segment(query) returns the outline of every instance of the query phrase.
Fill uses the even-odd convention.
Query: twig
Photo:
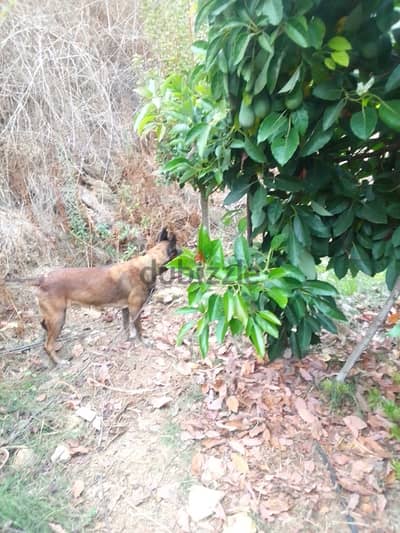
[[[124,389],[116,387],[110,386],[104,384],[99,382],[93,378],[88,378],[87,381],[89,384],[93,384],[94,386],[104,388],[108,390],[110,390],[114,392],[119,392],[124,394],[133,395],[139,395],[147,393],[156,391],[158,389],[156,388],[149,389],[149,388],[134,389],[128,390],[130,389]]]
[[[335,491],[339,497],[339,502],[340,506],[344,509],[346,508],[343,501],[342,492],[339,484],[337,478],[336,473],[330,461],[328,456],[325,451],[321,445],[318,441],[314,441],[315,448],[320,456],[329,473],[330,479]],[[345,512],[344,516],[351,533],[358,533],[358,529],[356,525],[352,516]]]
[[[0,453],[1,451],[4,455],[5,456],[3,460],[0,464],[0,470],[4,467],[7,462],[9,458],[9,452],[6,447],[5,449],[4,447],[2,448],[0,448]]]
[[[358,343],[335,379],[339,382],[344,382],[349,372],[360,357],[387,316],[390,310],[400,293],[400,276],[399,276],[386,302],[381,310],[372,322],[362,340]]]

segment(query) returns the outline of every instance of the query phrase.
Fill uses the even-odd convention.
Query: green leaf
[[[297,239],[303,246],[308,247],[310,246],[310,233],[308,228],[304,223],[300,216],[296,215],[293,219],[293,230]]]
[[[255,193],[251,195],[250,200],[250,205],[251,219],[253,231],[260,227],[265,221],[266,215],[264,208],[268,203],[268,197],[266,191],[263,187],[257,187]]]
[[[149,102],[142,107],[136,117],[134,123],[134,128],[136,132],[137,132],[139,136],[142,134],[145,127],[148,123],[156,118],[157,109],[153,102]]]
[[[279,319],[275,314],[268,310],[261,310],[256,313],[267,321],[275,325],[281,325],[281,321]]]
[[[216,294],[212,294],[208,300],[208,303],[207,316],[210,322],[214,321],[215,320],[219,320],[221,317],[221,312],[223,312],[223,303],[222,298],[220,295]]]
[[[330,70],[334,71],[336,68],[336,64],[332,58],[330,57],[328,57],[324,59],[324,63],[326,67]]]
[[[253,36],[250,32],[244,31],[238,37],[234,47],[233,54],[234,59],[233,66],[238,65],[242,60],[246,52],[248,46]]]
[[[391,238],[392,242],[395,247],[400,246],[400,225],[393,233]]]
[[[166,172],[172,172],[187,168],[191,166],[191,165],[189,160],[183,157],[177,157],[171,160],[163,166],[163,170]]]
[[[290,115],[293,127],[297,130],[300,136],[304,135],[307,130],[309,122],[309,116],[307,110],[303,108],[301,108],[291,113],[291,115]]]
[[[396,282],[397,278],[400,274],[399,262],[394,258],[390,261],[390,262],[386,271],[386,283],[389,290],[392,290]]]
[[[274,157],[279,164],[283,166],[288,162],[295,152],[299,144],[299,135],[296,129],[292,128],[286,136],[282,137],[275,137],[271,145],[271,150]]]
[[[197,141],[197,145],[200,158],[204,158],[207,145],[208,139],[212,126],[212,124],[207,124],[204,129],[200,133]]]
[[[273,48],[271,44],[269,36],[266,33],[262,32],[262,33],[258,35],[258,41],[262,49],[263,48],[266,52],[270,53],[273,53]]]
[[[387,224],[387,217],[384,204],[378,201],[375,201],[361,206],[357,211],[357,216],[364,220],[375,223],[380,224]]]
[[[259,163],[265,163],[266,161],[266,157],[264,151],[257,145],[250,140],[250,138],[246,136],[244,145],[244,149],[249,156],[250,158]]]
[[[280,94],[292,91],[296,85],[299,79],[301,70],[299,65],[286,83],[278,92],[278,94]]]
[[[322,126],[324,131],[330,128],[339,119],[340,115],[346,104],[346,100],[342,98],[337,104],[333,104],[326,108],[324,112]]]
[[[233,295],[230,291],[226,291],[223,297],[223,301],[225,316],[226,322],[230,322],[233,316],[234,312],[234,300]]]
[[[320,49],[322,46],[323,40],[325,36],[326,30],[325,23],[321,19],[317,17],[313,17],[309,23],[308,40],[309,44],[316,49]]]
[[[266,290],[268,296],[274,301],[275,301],[280,308],[283,309],[285,308],[288,302],[288,297],[286,293],[280,289],[275,287],[273,287]]]
[[[325,81],[315,86],[312,92],[315,97],[325,100],[330,100],[334,101],[340,99],[342,95],[342,89],[337,87],[336,85],[329,81]]]
[[[224,200],[224,205],[229,205],[236,202],[246,194],[251,186],[251,182],[248,181],[248,177],[244,177],[244,179],[238,179],[232,182],[231,186],[231,190]]]
[[[268,17],[269,21],[273,26],[277,26],[281,22],[283,15],[283,6],[281,0],[264,0],[263,2],[262,13]]]
[[[335,63],[341,66],[348,67],[350,62],[350,58],[348,53],[344,51],[337,51],[331,53],[331,57]]]
[[[350,125],[353,132],[356,136],[363,140],[366,140],[370,138],[374,131],[376,126],[378,117],[376,112],[374,108],[369,107],[365,107],[359,112],[353,114],[350,121]]]
[[[373,268],[371,258],[364,248],[357,244],[353,243],[351,254],[352,261],[357,265],[357,268],[366,274],[370,276],[374,275]]]
[[[278,338],[279,336],[279,329],[274,325],[268,321],[263,318],[259,313],[257,313],[254,318],[255,322],[259,325],[262,330],[262,331],[266,333],[274,338]]]
[[[284,31],[291,40],[301,47],[306,48],[309,46],[308,37],[308,30],[307,21],[304,16],[300,16],[291,18],[287,21],[284,27]]]
[[[201,354],[204,359],[207,356],[209,344],[209,326],[208,324],[204,324],[201,328],[200,332],[198,332],[198,337]]]
[[[261,329],[257,324],[253,322],[250,335],[250,339],[260,357],[264,357],[265,355],[265,341],[263,333]]]
[[[299,255],[299,261],[297,266],[303,271],[307,278],[312,279],[316,277],[316,273],[315,262],[313,257],[305,248],[301,248]]]
[[[244,264],[247,268],[250,264],[250,251],[248,243],[246,238],[241,235],[235,239],[234,244],[234,253],[235,257],[239,264]]]
[[[382,102],[382,103],[379,109],[379,116],[382,121],[390,128],[394,129],[396,131],[400,132],[400,100],[392,100],[390,101]]]
[[[338,51],[342,51],[351,50],[352,48],[351,44],[345,37],[341,36],[335,36],[328,41],[328,46],[333,50]]]
[[[228,321],[227,323],[225,316],[218,321],[215,332],[217,341],[221,344],[223,342],[227,332],[228,326]]]
[[[340,214],[336,220],[333,227],[333,237],[337,237],[341,235],[350,228],[353,223],[354,219],[354,213],[353,209],[349,208]]]
[[[303,289],[310,291],[314,294],[312,295],[326,296],[337,297],[338,293],[337,289],[332,285],[326,282],[321,281],[317,280],[307,281],[303,286]]]
[[[311,201],[311,206],[314,212],[321,216],[332,216],[332,213],[326,209],[320,204],[314,201]]]
[[[274,92],[276,85],[279,76],[282,63],[286,55],[286,50],[284,47],[279,54],[275,54],[272,59],[270,68],[269,70],[267,83],[269,92],[271,94]]]
[[[191,322],[184,323],[181,327],[178,333],[176,340],[176,345],[178,346],[182,344],[184,338],[189,331],[193,328],[195,321],[189,321]]]
[[[393,70],[388,79],[385,85],[384,89],[386,93],[388,93],[400,87],[400,65],[396,65],[398,66]]]
[[[275,137],[280,134],[287,129],[288,124],[288,120],[283,113],[279,114],[274,112],[272,112],[264,118],[260,125],[258,132],[257,140],[258,144],[266,140],[271,140]]]
[[[332,137],[333,133],[333,129],[323,130],[321,121],[317,126],[305,143],[301,151],[301,156],[306,156],[316,152],[326,145]]]
[[[254,84],[253,95],[255,96],[259,94],[266,86],[268,82],[268,73],[270,64],[273,57],[273,56],[274,55],[270,54],[264,64],[263,67],[257,77]]]
[[[234,310],[234,317],[238,319],[242,323],[244,327],[246,327],[248,319],[248,311],[247,306],[241,294],[235,294],[234,296],[233,294]]]

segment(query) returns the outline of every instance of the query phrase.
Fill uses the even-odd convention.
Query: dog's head
[[[176,237],[174,233],[169,233],[167,228],[163,228],[158,236],[156,244],[148,251],[146,255],[150,257],[156,268],[158,274],[165,272],[167,270],[165,266],[167,263],[179,255],[181,251],[177,246],[177,241]]]

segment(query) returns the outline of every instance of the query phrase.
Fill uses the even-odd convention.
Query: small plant
[[[395,473],[395,476],[398,481],[400,481],[400,460],[396,459],[394,459],[391,461],[391,465]]]
[[[400,406],[396,405],[395,401],[389,400],[383,400],[382,404],[383,410],[385,415],[391,422],[398,423],[400,422]]]
[[[379,407],[382,403],[383,398],[382,397],[380,392],[378,388],[374,387],[368,392],[368,399],[367,397],[368,404],[370,407],[374,409]]]
[[[392,380],[395,385],[400,385],[400,372],[394,372],[392,376]]]
[[[331,406],[332,410],[336,410],[341,408],[347,401],[355,402],[354,385],[349,383],[344,383],[338,382],[333,379],[326,379],[321,382],[321,389],[327,398]]]
[[[336,331],[333,319],[345,319],[335,305],[333,297],[337,294],[336,289],[327,283],[315,280],[308,280],[300,270],[280,260],[280,248],[282,244],[282,236],[272,241],[268,254],[254,246],[250,246],[241,234],[234,240],[233,255],[225,256],[220,239],[211,240],[206,230],[202,226],[199,231],[197,253],[187,250],[168,264],[192,280],[188,288],[188,306],[180,309],[180,314],[199,314],[200,318],[187,322],[179,331],[177,343],[181,342],[185,334],[195,327],[202,357],[207,356],[210,332],[214,329],[217,342],[222,343],[229,330],[232,335],[244,335],[249,338],[260,358],[267,354],[270,360],[278,357],[289,344],[294,355],[300,357],[304,356],[310,344],[318,339],[318,333],[322,326],[331,331]]]

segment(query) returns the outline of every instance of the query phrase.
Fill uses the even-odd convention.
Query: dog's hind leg
[[[44,347],[51,361],[55,364],[60,363],[60,359],[56,356],[55,349],[55,345],[57,338],[61,331],[65,323],[66,311],[65,307],[57,309],[53,308],[49,308],[41,301],[40,306],[43,317],[43,319],[41,323],[47,333]]]

